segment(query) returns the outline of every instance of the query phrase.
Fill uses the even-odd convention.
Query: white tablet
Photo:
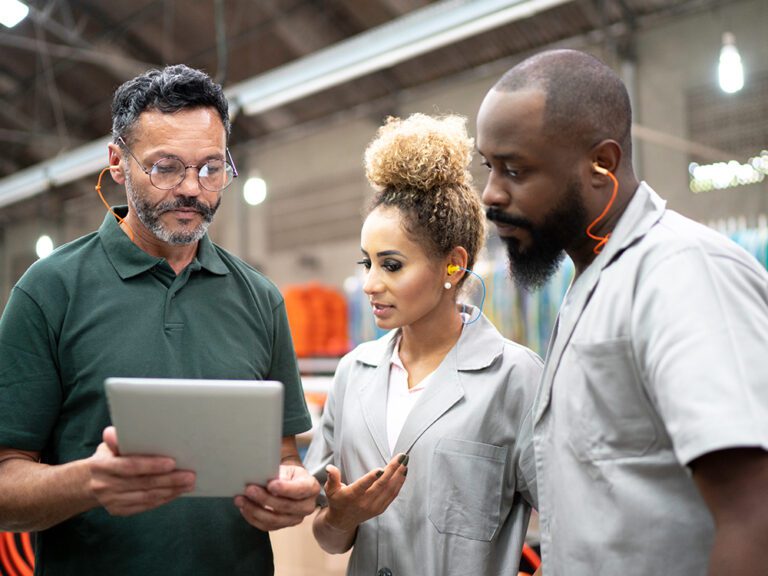
[[[281,452],[283,409],[283,385],[274,381],[165,379],[155,378],[108,378],[105,382],[105,390],[113,423],[116,427],[121,454],[163,455],[175,458],[178,469],[196,471],[196,490],[187,496],[228,497],[243,493],[246,484],[253,483],[263,485],[278,475]]]

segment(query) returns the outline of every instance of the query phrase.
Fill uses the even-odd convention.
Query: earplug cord
[[[464,322],[465,325],[471,324],[480,318],[486,296],[486,286],[482,277],[472,270],[456,265],[448,265],[448,273],[451,274],[459,270],[463,270],[475,276],[480,280],[483,290],[481,301],[479,307],[479,312],[477,316],[473,319],[467,322]]]
[[[113,167],[111,166],[105,168],[100,172],[95,189],[107,209],[118,221],[120,225],[125,224],[125,229],[132,242],[134,241],[134,234],[130,224],[114,212],[105,199],[101,191],[101,182],[103,175]]]
[[[611,207],[617,196],[618,188],[618,181],[612,172],[596,164],[592,165],[596,171],[601,174],[606,175],[613,181],[613,191],[610,199],[601,214],[587,227],[586,232],[589,238],[597,241],[597,245],[593,249],[594,254],[599,254],[604,246],[608,241],[610,237],[610,232],[604,236],[597,236],[592,233],[592,229],[607,215]]]

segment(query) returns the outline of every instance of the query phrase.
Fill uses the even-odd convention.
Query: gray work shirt
[[[713,521],[686,466],[699,456],[729,447],[768,447],[768,275],[753,257],[722,235],[666,209],[664,202],[644,183],[638,188],[604,250],[573,284],[563,304],[546,363],[544,377],[534,407],[534,440],[545,576],[643,575],[705,576],[713,533]]]
[[[530,350],[503,338],[484,316],[464,328],[459,340],[441,363],[405,421],[394,451],[390,452],[386,429],[387,393],[391,360],[396,332],[360,346],[341,360],[324,411],[321,428],[315,435],[304,464],[324,482],[324,467],[331,462],[341,469],[343,483],[351,483],[373,469],[385,466],[395,453],[409,452],[408,476],[398,496],[384,513],[359,526],[347,574],[365,576],[383,575],[404,576],[428,575],[463,576],[470,574],[516,574],[529,516],[531,498],[526,483],[534,473],[529,413],[541,372],[542,361]]]

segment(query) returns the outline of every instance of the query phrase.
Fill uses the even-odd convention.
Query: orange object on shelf
[[[300,357],[323,356],[341,356],[349,350],[348,321],[347,303],[343,295],[338,290],[314,282],[303,285],[294,285],[286,287],[283,292],[289,323],[296,353]]]

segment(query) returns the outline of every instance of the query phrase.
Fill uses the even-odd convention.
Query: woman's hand
[[[324,487],[328,503],[328,509],[324,518],[331,528],[346,532],[354,530],[360,524],[384,512],[398,494],[406,478],[408,459],[408,454],[399,454],[392,459],[384,469],[374,469],[350,485],[342,484],[340,470],[332,465],[327,466],[328,477]]]

